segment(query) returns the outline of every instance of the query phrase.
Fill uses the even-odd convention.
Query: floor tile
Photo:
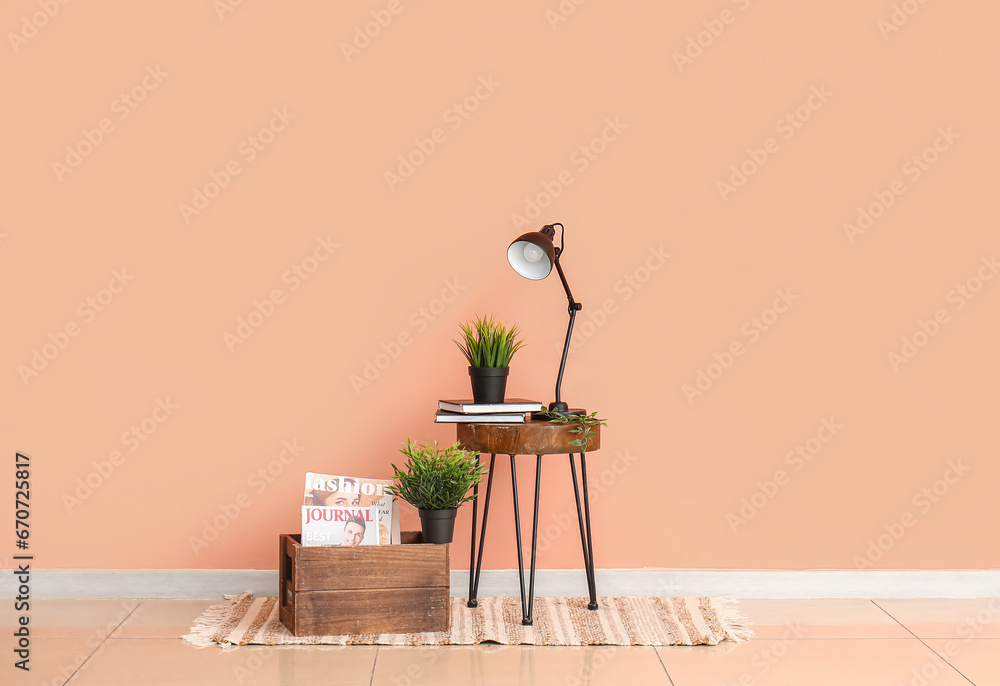
[[[1000,638],[1000,598],[972,599],[940,599],[881,599],[873,601],[920,638],[958,638],[962,639],[977,638]]]
[[[111,633],[111,638],[179,638],[188,633],[197,618],[210,606],[220,604],[218,599],[193,600],[189,599],[147,599],[119,626]]]
[[[877,686],[921,684],[925,686],[969,686],[969,682],[920,641],[912,639],[829,639],[825,640],[771,639],[754,639],[747,643],[735,644],[728,642],[714,646],[657,648],[674,686],[785,686],[789,684],[816,686]],[[927,669],[929,664],[935,669],[936,677],[925,682],[914,680],[920,670]]]
[[[940,655],[951,665],[977,686],[1000,686],[1000,639],[934,639],[926,641],[927,645]],[[925,679],[934,672],[928,667]]]
[[[0,671],[4,676],[0,680],[5,684],[26,684],[52,686],[64,684],[83,663],[100,649],[102,639],[74,638],[40,638],[32,637],[29,649],[28,673],[13,666],[13,662],[21,660],[24,656],[14,656],[9,664],[5,649],[4,664],[0,665]],[[8,675],[13,675],[13,679],[7,680]],[[6,639],[2,645],[8,645]]]
[[[71,680],[68,686],[107,686],[111,684],[125,684],[129,686],[162,686],[180,684],[187,686],[218,686],[222,684],[240,684],[246,686],[314,686],[318,684],[369,685],[378,648],[366,646],[246,646],[223,650],[215,646],[202,648],[191,646],[178,639],[155,639],[108,639],[103,650],[88,661]]]
[[[55,599],[51,600],[30,600],[30,606],[25,613],[16,610],[13,601],[0,603],[0,629],[14,626],[21,614],[28,614],[32,635],[41,638],[92,638],[98,641],[103,640],[137,608],[144,601],[136,599],[92,600]]]
[[[416,647],[382,647],[378,656],[372,686],[503,686],[512,685],[587,684],[591,686],[634,684],[646,686],[670,686],[670,682],[654,649],[650,647],[549,647],[480,645],[476,646]]]
[[[913,638],[912,634],[881,609],[868,599],[787,599],[773,600],[745,599],[740,601],[740,611],[748,618],[756,638],[779,639],[793,637],[813,639],[838,638]]]
[[[713,647],[585,647],[471,646],[425,647],[251,646],[228,649],[192,647],[180,640],[200,614],[219,599],[195,600],[43,600],[31,602],[31,684],[53,686],[94,686],[115,683],[159,686],[225,684],[316,684],[404,686],[447,686],[451,684],[554,684],[698,686],[774,686],[778,684],[902,686],[1000,686],[1000,600],[866,600],[860,599],[742,600],[739,607],[752,623],[756,638],[746,643],[725,642]],[[20,613],[9,603],[0,604],[0,630],[13,629]]]

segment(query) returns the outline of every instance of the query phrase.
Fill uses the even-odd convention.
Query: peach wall
[[[431,423],[436,399],[468,394],[465,363],[451,342],[459,321],[490,312],[521,325],[528,342],[511,371],[510,394],[549,400],[566,323],[559,281],[526,282],[507,266],[503,251],[517,234],[557,220],[567,227],[564,266],[582,311],[563,396],[610,419],[601,451],[591,456],[597,566],[608,568],[987,568],[1000,566],[989,532],[997,531],[998,301],[998,10],[991,0],[803,2],[784,1],[435,3],[393,0],[357,3],[206,0],[151,4],[15,0],[1,10],[0,278],[5,323],[0,350],[4,503],[12,503],[14,450],[32,456],[32,549],[39,568],[273,568],[277,534],[296,530],[305,470],[386,476],[406,436],[452,441],[455,429]],[[579,537],[564,524],[572,501],[563,459],[545,470],[539,567],[579,567]],[[515,567],[507,465],[499,467],[487,568]],[[274,294],[273,312],[236,345],[238,322]],[[469,512],[460,515],[454,567],[465,565]],[[530,501],[532,459],[522,458],[523,504]]]

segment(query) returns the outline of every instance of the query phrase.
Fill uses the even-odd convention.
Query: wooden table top
[[[526,455],[569,454],[580,452],[580,447],[569,443],[579,437],[570,431],[575,425],[555,424],[542,420],[530,419],[523,424],[492,424],[456,423],[457,439],[464,449],[475,452],[491,454]],[[597,425],[592,430],[597,434],[588,441],[587,453],[600,449],[601,426]]]

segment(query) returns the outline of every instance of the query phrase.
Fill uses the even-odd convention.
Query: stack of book
[[[480,423],[517,424],[526,422],[526,413],[544,410],[542,403],[518,398],[513,398],[501,403],[479,404],[470,399],[454,400],[439,400],[439,407],[435,417],[435,423]]]

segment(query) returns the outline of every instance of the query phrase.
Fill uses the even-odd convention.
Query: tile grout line
[[[379,655],[381,650],[381,646],[376,646],[375,656],[373,661],[372,670],[369,686],[373,686],[376,668]]]
[[[109,633],[107,638],[110,638],[112,634],[116,631],[129,620],[132,616],[148,599],[143,598],[139,600],[128,614],[122,620],[119,624],[115,626],[113,630]]]
[[[942,655],[923,640],[918,637],[919,642],[951,668],[960,676],[974,686],[976,684],[970,680],[964,673],[955,666],[949,662],[947,658]]]
[[[873,599],[868,599],[870,602],[887,616],[895,622],[902,628],[912,635],[914,639],[920,640],[918,636],[908,627],[896,618],[890,613],[882,607]]]
[[[918,636],[908,627],[907,627],[890,613],[879,605],[874,599],[869,599],[872,603],[906,630],[919,642],[951,668],[960,676],[974,686],[976,685],[964,673],[951,663],[937,651],[925,642],[925,640]]]
[[[86,658],[63,683],[63,686],[68,685],[82,669],[96,654],[105,644],[114,632],[124,624],[147,599],[142,598],[133,606],[130,612],[116,625],[108,633],[89,654]]]
[[[658,646],[654,646],[654,653],[657,657],[668,679],[670,686],[674,686],[674,683],[663,661],[662,655],[659,653]]]

